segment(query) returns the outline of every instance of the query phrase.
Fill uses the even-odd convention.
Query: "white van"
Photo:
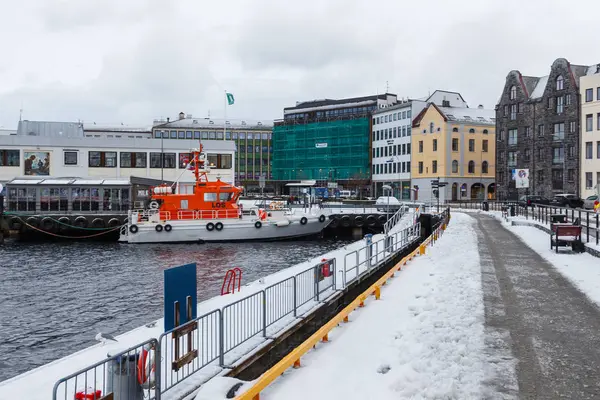
[[[340,198],[350,198],[352,196],[351,191],[347,190],[343,190],[339,192],[340,194]]]
[[[391,211],[395,212],[402,203],[396,198],[392,196],[382,196],[377,199],[375,204],[378,211],[386,211],[388,208],[388,204]]]

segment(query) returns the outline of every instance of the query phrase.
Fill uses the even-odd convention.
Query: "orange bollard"
[[[296,369],[301,367],[300,359],[299,359],[295,361],[293,365],[293,369],[294,368]]]
[[[349,321],[348,316],[345,316],[343,320],[343,322],[348,323]]]
[[[260,393],[258,394],[256,394],[253,398],[252,400],[260,400]]]
[[[322,342],[329,342],[328,338],[328,334],[325,334],[322,339]]]

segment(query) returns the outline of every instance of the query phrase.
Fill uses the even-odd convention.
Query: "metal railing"
[[[154,373],[155,385],[149,385],[144,389],[139,383],[138,372],[138,365],[142,353],[151,349],[155,350],[155,358],[160,361],[160,347],[156,339],[152,338],[109,357],[86,368],[77,371],[57,381],[53,389],[53,400],[94,399],[99,399],[112,392],[115,400],[138,399],[145,397],[149,398],[160,399],[161,388],[160,384],[161,368],[161,363],[157,361]],[[145,364],[142,359],[142,368]]]
[[[337,271],[336,257],[326,259],[307,269],[256,292],[210,312],[160,335],[158,339],[149,340],[59,380],[54,387],[53,400],[72,400],[77,391],[87,391],[88,395],[100,389],[103,396],[115,390],[130,390],[121,386],[115,386],[116,370],[107,368],[124,357],[133,364],[121,372],[120,378],[126,377],[132,386],[136,386],[136,368],[143,349],[152,348],[155,352],[155,385],[150,389],[144,389],[145,399],[160,399],[160,396],[192,375],[211,366],[215,368],[201,373],[204,378],[213,376],[268,340],[270,334],[275,334],[293,323],[297,317],[309,311],[338,290],[345,290],[349,284],[382,266],[384,262],[420,237],[420,225],[416,224],[371,243],[371,235],[367,235],[367,244],[340,257],[344,260],[343,268]],[[115,399],[122,400],[138,399],[137,394],[126,392],[120,397],[114,392]],[[336,282],[336,272],[341,274],[342,282]],[[348,259],[354,259],[356,264],[348,263]],[[87,390],[89,380],[94,383]],[[86,385],[80,389],[82,379]],[[355,274],[349,279],[349,271]],[[102,374],[98,374],[98,368],[102,368]]]
[[[596,245],[600,244],[600,219],[599,215],[593,211],[563,207],[550,206],[546,205],[536,205],[533,207],[521,207],[521,213],[526,219],[530,219],[549,225],[553,222],[553,216],[564,216],[565,222],[573,224],[577,224],[582,227],[582,239],[585,233],[585,242],[589,243],[590,239],[595,240]]]

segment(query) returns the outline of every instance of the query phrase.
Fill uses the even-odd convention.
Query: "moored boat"
[[[152,189],[151,199],[147,208],[129,211],[127,224],[121,229],[119,242],[138,243],[194,242],[217,242],[263,240],[277,240],[310,236],[319,234],[330,222],[324,213],[316,212],[321,210],[308,210],[304,212],[294,212],[297,210],[269,212],[261,208],[251,213],[244,213],[238,202],[242,189],[222,181],[218,177],[216,181],[207,180],[211,169],[206,163],[206,157],[200,145],[200,149],[194,149],[187,170],[193,170],[196,178],[192,193],[176,193],[176,183],[171,186],[163,184]]]

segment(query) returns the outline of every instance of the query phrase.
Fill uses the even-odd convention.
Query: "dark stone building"
[[[588,66],[570,64],[565,58],[559,58],[552,64],[549,75],[541,77],[524,76],[517,70],[510,71],[506,78],[506,83],[496,108],[496,178],[498,199],[513,199],[526,194],[537,194],[549,197],[559,193],[579,193],[580,127],[580,109],[579,78],[587,72]],[[513,169],[529,169],[529,189],[517,189],[512,174]]]

